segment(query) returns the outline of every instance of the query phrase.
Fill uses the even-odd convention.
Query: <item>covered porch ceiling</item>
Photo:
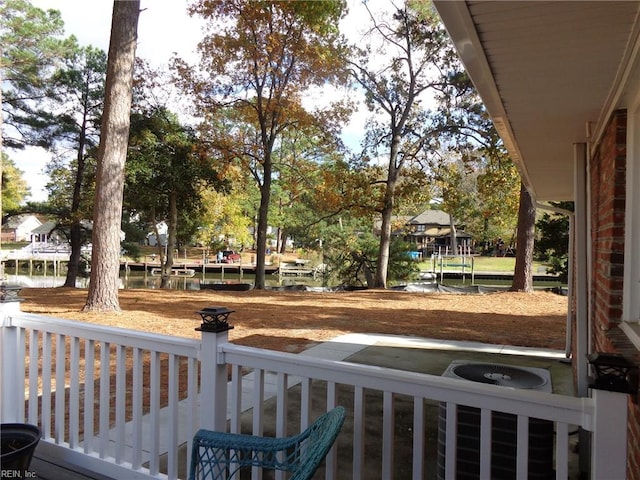
[[[465,65],[513,159],[519,167],[525,185],[537,201],[573,200],[573,143],[597,142],[602,126],[613,110],[627,107],[629,86],[636,88],[639,82],[640,18],[640,1],[476,1],[433,0],[435,5]]]

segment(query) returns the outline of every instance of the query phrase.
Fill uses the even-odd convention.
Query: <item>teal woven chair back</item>
[[[233,478],[241,478],[232,476],[252,466],[271,470],[282,470],[292,473],[290,480],[309,480],[317,470],[335,441],[344,422],[345,412],[344,407],[337,407],[318,418],[309,428],[295,436],[279,438],[227,433],[201,429],[194,435],[189,480],[213,480]]]

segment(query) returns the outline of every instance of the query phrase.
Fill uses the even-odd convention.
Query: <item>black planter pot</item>
[[[33,454],[41,436],[39,428],[33,425],[17,423],[9,423],[7,424],[1,424],[0,438],[1,448],[0,464],[2,472],[26,472],[29,467]],[[3,478],[6,474],[1,475]]]

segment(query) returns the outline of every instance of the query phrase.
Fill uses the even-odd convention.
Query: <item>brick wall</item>
[[[624,254],[625,173],[626,153],[626,111],[616,111],[612,116],[605,136],[590,160],[591,218],[592,263],[591,294],[590,301],[591,305],[592,347],[594,351],[620,353],[640,364],[640,357],[637,350],[628,340],[626,336],[617,326],[621,320]],[[640,410],[637,405],[629,401],[629,431],[628,480],[640,480]]]
[[[592,282],[593,288],[591,302],[594,324],[598,326],[595,331],[607,330],[619,322],[621,317],[624,252],[624,226],[626,139],[626,112],[616,112],[612,118],[606,134],[590,162],[592,230],[592,257],[593,263]]]

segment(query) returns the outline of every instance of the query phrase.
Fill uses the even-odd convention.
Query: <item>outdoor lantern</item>
[[[590,384],[590,388],[632,394],[635,402],[638,389],[638,367],[621,354],[605,353],[600,352],[588,355],[587,359],[594,369],[595,375]]]
[[[234,328],[233,326],[229,325],[228,320],[229,315],[235,311],[222,307],[214,306],[216,307],[207,307],[197,312],[202,318],[202,323],[200,327],[196,329],[197,331],[213,332],[217,333],[226,331]]]

